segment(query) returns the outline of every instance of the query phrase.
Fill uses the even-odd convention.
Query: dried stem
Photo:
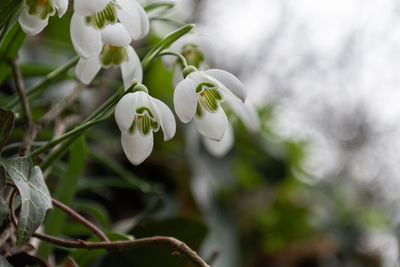
[[[52,204],[60,209],[77,221],[86,227],[90,230],[102,240],[106,242],[110,242],[110,241],[104,233],[96,226],[87,220],[79,214],[67,206],[60,202],[54,199],[52,199]]]
[[[42,129],[54,120],[74,101],[80,94],[85,87],[82,83],[78,83],[71,93],[65,97],[59,102],[55,105],[45,114],[42,117],[31,129],[24,140],[25,142],[26,153],[30,151],[33,142]]]
[[[71,248],[96,249],[119,250],[119,251],[126,250],[153,244],[165,244],[171,246],[178,251],[178,252],[187,256],[189,260],[201,267],[210,267],[196,252],[191,249],[183,242],[173,237],[159,236],[150,237],[124,241],[102,242],[88,242],[80,240],[78,241],[66,240],[47,235],[36,233],[35,232],[32,236],[45,241],[64,247]]]
[[[26,131],[20,148],[19,155],[24,157],[28,152],[30,148],[31,143],[29,139],[32,131],[33,121],[28,99],[27,99],[24,86],[22,75],[18,64],[18,60],[16,57],[11,63],[11,65],[14,77],[17,92],[21,103],[22,109],[23,114],[26,125]]]

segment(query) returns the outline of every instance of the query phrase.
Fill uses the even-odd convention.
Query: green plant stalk
[[[48,142],[43,146],[42,146],[34,151],[30,154],[30,157],[34,158],[35,157],[57,145],[63,141],[75,136],[80,136],[86,129],[91,127],[103,121],[108,119],[112,114],[112,111],[111,113],[103,117],[104,118],[95,119],[80,125],[74,129],[69,132],[68,132],[56,139],[52,140]]]
[[[149,66],[157,57],[164,49],[168,48],[171,44],[190,31],[194,26],[192,23],[178,29],[164,38],[148,52],[142,61],[142,67],[144,72]],[[78,136],[84,132],[84,130],[92,126],[92,125],[87,127],[75,135],[71,135],[61,141],[63,141],[66,139],[71,138],[62,144],[41,163],[40,166],[43,171],[49,167],[53,162],[63,155]],[[89,122],[99,117],[104,113],[115,105],[124,94],[131,92],[130,90],[125,91],[121,88],[115,93],[83,122],[84,124]],[[48,149],[52,144],[47,144],[48,147],[44,149],[40,148],[32,152],[36,156]],[[130,87],[132,88],[136,85],[134,84]],[[80,126],[76,127],[79,128]]]
[[[71,146],[71,151],[69,157],[69,164],[67,169],[60,179],[56,189],[53,195],[54,198],[66,205],[70,204],[75,194],[79,179],[83,172],[85,164],[86,152],[86,148],[84,139],[81,135]],[[50,235],[57,236],[61,231],[66,215],[61,209],[53,209],[48,213],[45,224],[45,233]],[[36,255],[42,258],[47,259],[52,250],[53,246],[51,243],[41,242]]]
[[[164,51],[160,53],[159,52],[158,57],[161,57],[165,55],[171,55],[175,56],[181,61],[183,68],[187,67],[188,66],[187,62],[185,58],[182,54],[176,52],[170,51]]]
[[[50,85],[58,81],[59,78],[78,62],[80,56],[76,56],[70,60],[47,75],[40,81],[37,84],[30,88],[26,90],[26,94],[28,98],[28,99],[32,99],[43,93],[47,88]],[[19,104],[19,100],[17,96],[14,96],[10,101],[5,107],[8,109],[12,109],[13,108],[17,105]]]
[[[149,51],[142,61],[142,66],[144,70],[156,59],[159,53],[166,49],[174,42],[184,35],[186,34],[193,29],[194,25],[195,24],[189,24],[182,27],[171,33],[161,40],[154,48]]]

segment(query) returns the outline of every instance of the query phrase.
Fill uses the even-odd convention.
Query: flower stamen
[[[107,4],[107,5],[103,10],[90,16],[86,16],[86,23],[98,29],[102,29],[109,24],[113,24],[117,22],[118,20],[115,7],[113,3],[111,2]]]
[[[104,67],[113,66],[120,66],[123,61],[128,60],[128,54],[125,47],[108,45],[106,45],[108,44],[104,45],[100,54],[100,60],[102,63]]]

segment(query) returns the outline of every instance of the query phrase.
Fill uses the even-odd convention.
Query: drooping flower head
[[[217,69],[212,69],[205,71],[193,71],[193,67],[188,66],[184,71],[191,68],[190,72],[184,80],[179,83],[175,89],[174,96],[174,104],[175,110],[179,118],[182,122],[186,123],[194,119],[195,124],[199,132],[206,137],[218,141],[222,139],[228,126],[228,119],[225,110],[235,113],[244,121],[248,121],[248,116],[244,107],[244,103],[247,93],[241,82],[233,75],[225,71]]]
[[[57,10],[58,16],[61,17],[65,14],[68,6],[68,0],[24,0],[23,8],[19,16],[18,20],[20,24],[22,29],[26,34],[31,36],[37,34],[43,30],[47,25],[49,16],[53,16]]]
[[[131,38],[129,34],[123,25],[119,23],[109,25],[101,32],[99,46],[95,47],[90,56],[86,57],[81,57],[76,67],[76,75],[79,80],[86,84],[90,83],[101,67],[121,67],[121,71],[124,85],[124,89],[128,89],[132,85],[135,79],[140,82],[142,78],[142,69],[140,61],[136,53],[130,44]]]
[[[126,94],[119,102],[116,107],[115,114],[115,118],[121,132],[121,142],[124,152],[131,163],[138,166],[141,163],[150,155],[153,148],[153,132],[157,132],[161,128],[164,134],[164,141],[171,139],[174,135],[176,130],[176,125],[174,116],[168,106],[159,100],[152,97],[143,91],[136,91],[136,92]]]
[[[185,58],[188,64],[193,66],[200,70],[205,70],[215,65],[217,54],[215,48],[210,40],[205,36],[194,33],[190,33],[182,37],[172,44],[169,50],[175,52],[182,54]],[[173,85],[176,86],[184,78],[182,74],[182,70],[183,66],[181,66],[179,61],[177,61],[177,58],[173,56],[163,56],[163,62],[166,67],[173,71]]]
[[[81,57],[89,57],[101,46],[100,41],[100,31],[104,29],[109,25],[120,23],[124,26],[132,39],[139,39],[145,36],[149,30],[149,20],[147,15],[143,8],[134,0],[74,0],[74,13],[71,20],[71,24],[70,28],[71,32],[71,39],[75,49]]]

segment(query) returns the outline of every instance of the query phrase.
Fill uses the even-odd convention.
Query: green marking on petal
[[[112,2],[109,2],[105,8],[101,11],[90,16],[86,16],[86,23],[98,29],[103,29],[106,25],[115,23],[118,21],[116,12],[116,8]]]
[[[206,109],[209,112],[215,112],[217,111],[219,107],[219,103],[222,99],[222,95],[218,92],[215,85],[210,83],[200,83],[196,88],[196,92],[198,95],[198,103],[200,106],[198,104],[196,112],[196,113],[200,118],[203,114],[202,108]]]
[[[143,107],[141,107],[137,109],[136,110],[137,113],[140,114],[144,114],[147,110],[147,114],[152,118],[154,118],[154,116],[150,109],[147,107],[141,106]]]
[[[136,117],[134,117],[131,127],[129,128],[129,132],[133,134],[136,129],[137,121]]]
[[[127,51],[125,47],[107,45],[108,44],[104,45],[100,54],[100,62],[101,60],[103,66],[105,67],[114,66],[119,66],[123,61],[128,60],[128,55]]]
[[[153,131],[153,132],[157,132],[158,131],[160,126],[158,122],[155,119],[153,115],[148,107],[141,107],[136,110],[137,114],[138,115],[135,115],[131,126],[129,129],[129,133],[134,133],[136,129],[144,136],[148,135],[149,134]]]
[[[25,3],[28,8],[28,12],[29,14],[34,16],[38,16],[42,19],[46,19],[50,15],[54,14],[55,11],[49,0],[25,0]]]
[[[197,104],[196,110],[196,114],[198,118],[202,118],[204,115],[204,113],[201,106],[199,102]]]

